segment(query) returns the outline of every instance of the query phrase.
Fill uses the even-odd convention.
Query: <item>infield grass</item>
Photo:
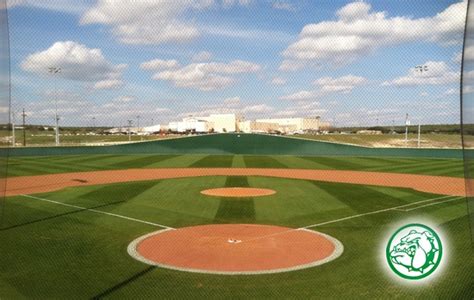
[[[37,195],[33,198],[19,196],[8,198],[5,204],[3,226],[0,232],[0,266],[9,266],[0,273],[0,297],[5,298],[65,298],[72,294],[85,297],[206,299],[215,298],[390,298],[394,297],[413,298],[470,298],[474,296],[471,272],[474,267],[468,229],[468,220],[464,200],[444,202],[407,212],[392,210],[345,220],[339,219],[434,198],[439,196],[404,189],[261,177],[233,177],[217,176],[173,179],[71,188]],[[177,228],[202,224],[227,223],[251,223],[280,225],[295,228],[336,220],[336,222],[311,228],[337,238],[344,246],[344,253],[338,259],[318,267],[285,273],[250,276],[229,276],[189,273],[152,267],[137,261],[128,255],[126,248],[133,239],[162,227],[100,213],[104,212]],[[442,274],[431,282],[408,287],[391,278],[380,256],[394,224],[411,219],[416,216],[426,218],[447,237],[448,258]],[[233,199],[207,196],[200,194],[201,189],[225,186],[245,186],[275,189],[277,193],[271,196]],[[69,207],[41,200],[45,199],[77,206]]]
[[[82,155],[27,157],[13,157],[8,160],[8,176],[20,176],[101,170],[110,170],[134,168],[182,168],[191,167],[195,168],[232,167],[267,168],[325,169],[353,170],[402,173],[434,175],[460,177],[464,176],[463,161],[459,159],[423,158],[360,157],[300,156],[299,157],[274,155],[270,156],[242,155],[135,155]]]

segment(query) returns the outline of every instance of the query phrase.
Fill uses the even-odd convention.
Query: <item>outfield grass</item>
[[[75,294],[86,298],[96,297],[127,298],[254,298],[394,298],[474,298],[472,270],[474,265],[469,235],[466,205],[463,200],[423,207],[407,212],[392,210],[312,228],[337,238],[344,244],[345,250],[340,258],[318,267],[285,273],[250,276],[228,276],[188,273],[152,267],[135,260],[126,253],[127,245],[137,237],[161,228],[152,225],[21,196],[8,198],[5,204],[3,225],[0,231],[0,266],[5,266],[0,273],[0,298],[65,298]],[[295,228],[430,199],[437,196],[406,189],[391,188],[261,177],[234,177],[216,176],[69,188],[57,192],[35,195],[41,198],[125,216],[177,228],[201,224],[228,223],[249,223],[282,225]],[[449,252],[442,275],[435,278],[432,282],[409,287],[398,282],[389,276],[380,257],[393,225],[420,216],[439,228],[447,239]],[[199,193],[203,189],[224,186],[246,186],[276,189],[276,194],[268,197],[233,199],[205,196]],[[207,165],[210,158],[201,157],[192,162]],[[253,157],[243,157],[239,162],[257,164]],[[275,157],[261,161],[268,166]],[[218,158],[219,163],[230,163],[226,158]]]
[[[317,169],[330,169],[353,170],[402,173],[463,177],[463,161],[458,159],[407,158],[375,157],[317,157],[303,156],[299,157],[287,156],[217,155],[111,155],[82,155],[27,157],[9,157],[8,176],[20,176],[83,171],[108,170],[134,168],[178,168],[193,167],[197,168],[208,167],[236,167]]]
[[[104,134],[88,135],[86,130],[78,134],[68,131],[62,131],[60,128],[60,141],[62,146],[73,146],[95,144],[104,144],[125,143],[129,142],[129,138],[127,134],[119,135],[108,135]],[[55,146],[55,135],[54,131],[49,131],[27,130],[25,134],[25,138],[27,146]],[[143,141],[161,140],[161,139],[181,137],[181,135],[130,135],[130,141],[134,142]],[[12,131],[0,130],[0,147],[7,147],[12,146]],[[23,146],[23,130],[17,130],[15,134],[16,139],[15,139],[17,148]]]
[[[418,134],[409,133],[408,136],[408,142],[405,142],[405,134],[382,134],[378,135],[362,134],[335,134],[313,135],[302,135],[292,136],[295,138],[303,138],[321,141],[324,141],[336,143],[343,143],[369,147],[403,147],[418,148]],[[462,148],[461,134],[446,134],[424,133],[420,137],[420,147],[425,148]],[[469,144],[469,148],[474,145]]]

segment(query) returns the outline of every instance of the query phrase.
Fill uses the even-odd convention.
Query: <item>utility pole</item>
[[[128,120],[128,136],[130,142],[131,140],[131,128],[133,120]]]
[[[27,116],[25,112],[25,111],[24,107],[22,112],[23,128],[23,146],[26,146],[26,116]]]
[[[92,122],[94,123],[92,123],[94,130],[96,126],[96,118],[94,117],[92,117]]]

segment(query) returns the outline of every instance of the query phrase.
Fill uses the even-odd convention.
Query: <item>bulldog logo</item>
[[[439,237],[433,229],[421,224],[409,224],[397,230],[392,236],[387,246],[386,253],[387,260],[389,265],[394,272],[403,278],[408,279],[419,279],[424,278],[432,274],[439,265],[442,255],[442,245]]]

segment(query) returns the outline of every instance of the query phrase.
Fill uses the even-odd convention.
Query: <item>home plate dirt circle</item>
[[[260,274],[285,272],[317,266],[333,260],[340,256],[343,251],[343,244],[336,239],[320,232],[304,229],[296,229],[278,226],[245,224],[213,224],[156,231],[135,239],[128,247],[128,253],[134,258],[147,264],[175,270],[202,273],[233,275]]]
[[[227,187],[225,188],[219,188],[209,189],[201,191],[201,195],[202,194],[210,196],[227,197],[254,197],[267,196],[272,195],[276,193],[276,191],[270,189],[260,188],[238,187]]]

